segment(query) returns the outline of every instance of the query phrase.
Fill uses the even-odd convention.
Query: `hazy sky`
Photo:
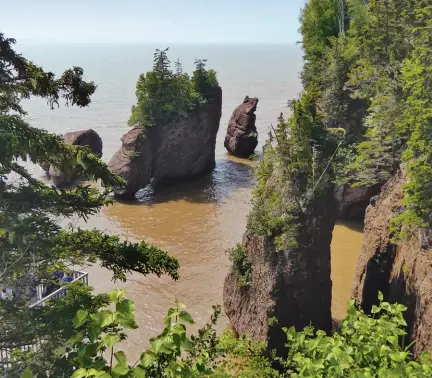
[[[93,42],[156,42],[203,43],[294,43],[300,39],[298,32],[299,23],[298,17],[305,0],[148,0],[15,0],[9,1],[1,0],[0,29],[7,37],[12,37],[20,41]]]

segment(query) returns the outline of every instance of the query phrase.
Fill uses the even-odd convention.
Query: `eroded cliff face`
[[[215,92],[214,99],[190,114],[185,118],[165,124],[157,125],[147,128],[144,135],[141,129],[137,128],[132,129],[122,137],[122,145],[108,164],[111,170],[126,180],[128,184],[124,190],[115,192],[117,195],[129,198],[133,197],[137,191],[149,184],[152,179],[159,182],[183,179],[199,175],[214,168],[215,164],[215,153],[216,139],[221,115],[222,99],[222,91],[219,87]]]
[[[406,175],[400,172],[385,184],[379,196],[373,198],[366,212],[363,242],[352,290],[352,297],[366,312],[370,311],[372,305],[377,303],[378,291],[382,291],[386,300],[403,304],[408,307],[405,316],[408,326],[408,331],[410,339],[416,342],[414,346],[414,352],[416,356],[423,351],[432,351],[432,253],[430,244],[428,240],[431,230],[424,229],[409,240],[397,245],[391,242],[391,236],[389,227],[391,219],[402,210],[403,186],[407,181]]]
[[[331,313],[331,297],[332,285],[330,275],[330,246],[337,210],[332,188],[327,192],[308,214],[303,214],[299,220],[300,228],[296,246],[287,250],[277,250],[271,239],[246,233],[243,242],[246,247],[248,260],[252,266],[252,279],[250,285],[241,287],[238,284],[238,274],[233,267],[225,279],[224,290],[224,307],[234,329],[240,334],[248,334],[256,338],[268,341],[268,350],[276,349],[280,353],[285,350],[286,337],[281,328],[294,326],[298,331],[309,325],[329,332],[332,326]],[[277,319],[277,323],[273,323],[272,319]]]

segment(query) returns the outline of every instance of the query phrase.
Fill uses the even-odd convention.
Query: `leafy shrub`
[[[244,287],[250,285],[252,281],[252,265],[248,259],[246,246],[241,244],[237,244],[234,248],[228,250],[229,257],[233,265],[235,272],[237,272],[237,283],[240,287]]]
[[[309,327],[298,333],[294,328],[286,329],[289,351],[288,358],[279,360],[285,371],[289,372],[291,377],[350,377],[354,378],[391,377],[432,377],[432,366],[427,355],[422,355],[419,361],[414,361],[409,350],[411,345],[403,345],[406,323],[403,317],[403,312],[407,308],[402,305],[383,302],[383,296],[379,292],[379,305],[372,308],[372,318],[366,315],[355,307],[354,302],[350,302],[346,319],[342,322],[340,330],[331,336],[327,336],[325,332],[321,331],[314,332],[313,328]]]
[[[133,302],[125,298],[123,290],[114,290],[108,294],[115,311],[102,302],[98,310],[78,310],[73,321],[75,334],[57,354],[56,370],[49,376],[78,378],[89,377],[114,378],[124,377],[185,378],[209,377],[220,378],[238,377],[245,378],[281,378],[285,377],[342,378],[428,378],[432,376],[432,362],[429,355],[423,354],[418,360],[414,360],[409,350],[412,345],[404,345],[406,323],[403,317],[404,306],[383,301],[383,296],[379,292],[379,305],[372,308],[372,316],[368,316],[351,302],[348,307],[348,313],[339,330],[330,335],[310,327],[298,332],[294,328],[284,329],[287,337],[288,356],[278,357],[273,352],[264,357],[265,342],[250,340],[246,335],[236,339],[230,330],[218,336],[214,328],[221,311],[219,306],[214,306],[214,312],[209,323],[198,331],[197,335],[188,336],[186,325],[194,323],[191,316],[184,310],[184,306],[176,302],[176,306],[169,309],[164,321],[164,328],[160,335],[151,339],[149,348],[143,352],[139,360],[131,364],[124,353],[119,349],[119,342],[126,338],[125,330],[138,328],[134,318],[135,306]],[[20,378],[32,378],[32,374],[28,368]]]

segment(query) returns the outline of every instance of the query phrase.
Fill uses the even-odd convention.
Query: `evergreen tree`
[[[141,74],[138,80],[136,88],[137,105],[132,106],[132,113],[129,120],[129,125],[145,128],[151,126],[162,123],[163,124],[186,117],[189,113],[213,98],[214,91],[218,86],[216,74],[213,70],[206,70],[205,65],[206,60],[201,60],[197,61],[197,66],[191,79],[187,73],[184,73],[180,61],[175,62],[175,72],[172,71],[170,62],[167,55],[168,48],[164,50],[156,50],[154,57],[154,61],[153,70],[145,74]]]
[[[196,59],[195,62],[196,69],[193,73],[192,80],[195,92],[201,97],[201,101],[205,103],[213,98],[214,90],[218,85],[215,71],[211,70],[206,70],[206,59]]]
[[[353,167],[357,172],[357,180],[361,183],[369,184],[379,182],[385,182],[398,168],[401,158],[401,151],[406,137],[398,131],[396,124],[402,115],[402,89],[400,81],[401,64],[407,52],[406,35],[403,18],[401,16],[404,4],[399,0],[374,0],[363,6],[368,15],[362,29],[353,31],[350,43],[355,45],[359,51],[357,60],[350,73],[350,78],[348,85],[353,89],[353,96],[369,101],[368,114],[364,121],[366,129],[365,140],[358,147],[358,158]]]
[[[82,69],[77,67],[67,70],[58,80],[52,72],[46,72],[14,51],[13,46],[15,41],[0,34],[0,260],[0,287],[14,289],[16,296],[12,301],[0,301],[0,342],[31,343],[37,340],[45,340],[43,347],[45,356],[52,355],[54,349],[65,341],[61,336],[65,330],[60,327],[54,328],[47,326],[56,320],[50,314],[49,306],[29,312],[27,305],[32,291],[40,282],[48,283],[53,280],[53,272],[66,271],[74,266],[86,263],[98,263],[112,271],[114,279],[125,280],[128,272],[166,274],[178,279],[178,262],[163,251],[144,242],[128,243],[95,229],[91,230],[59,226],[59,220],[78,219],[86,220],[110,202],[109,195],[113,186],[121,186],[124,182],[116,176],[87,148],[67,145],[60,137],[32,127],[24,120],[25,112],[21,104],[21,99],[36,96],[46,98],[50,106],[58,105],[61,97],[70,105],[87,106],[96,87],[93,82],[84,82]],[[84,178],[100,180],[104,186],[105,190],[89,185],[78,186],[72,191],[59,190],[35,178],[26,169],[25,162],[37,164],[47,163],[60,167],[76,167]],[[75,296],[74,309],[93,305],[85,302],[85,296]],[[74,312],[66,311],[61,314],[67,319]],[[73,293],[73,287],[67,291]]]
[[[431,33],[432,27],[432,4],[430,0],[410,1],[406,4],[404,15],[409,23],[409,39],[412,44],[412,51],[404,61],[401,79],[405,96],[403,106],[404,112],[399,127],[400,132],[408,136],[407,147],[403,153],[402,159],[407,166],[407,170],[410,181],[405,188],[405,201],[406,209],[396,220],[396,225],[401,223],[404,227],[403,234],[417,227],[432,227],[432,95],[432,37]]]
[[[322,74],[326,66],[325,56],[327,51],[331,44],[331,37],[336,37],[339,32],[339,25],[338,21],[339,9],[339,0],[311,0],[307,2],[302,10],[300,18],[301,24],[300,30],[302,35],[302,46],[304,53],[304,66],[301,75],[304,89],[314,93],[315,96],[320,96],[323,85],[322,81],[324,77]]]

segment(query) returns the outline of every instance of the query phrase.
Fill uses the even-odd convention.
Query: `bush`
[[[228,250],[230,260],[233,264],[234,269],[237,274],[237,284],[241,287],[249,286],[252,281],[252,265],[248,259],[246,246],[241,244],[237,244],[233,249]]]
[[[350,377],[354,378],[391,377],[432,377],[432,366],[426,354],[420,357],[419,361],[414,361],[410,352],[411,345],[405,346],[404,342],[406,323],[403,317],[403,312],[407,308],[402,305],[383,302],[383,296],[379,292],[379,305],[372,308],[372,317],[367,316],[360,310],[356,309],[353,300],[349,303],[347,318],[341,323],[341,330],[328,337],[324,331],[314,331],[312,327],[305,328],[302,332],[296,332],[295,328],[284,329],[287,335],[287,347],[289,347],[288,358],[279,360],[285,371],[289,372],[291,377]]]
[[[114,290],[108,294],[114,310],[102,302],[98,310],[78,310],[73,321],[75,334],[57,354],[56,370],[46,376],[79,378],[84,377],[116,378],[121,377],[193,378],[200,377],[227,378],[231,377],[252,378],[312,377],[353,378],[409,378],[426,378],[432,376],[432,366],[429,354],[424,354],[416,362],[409,350],[411,345],[405,346],[404,341],[406,324],[402,313],[407,309],[399,304],[388,304],[379,293],[379,305],[372,308],[372,316],[368,316],[356,308],[353,302],[349,304],[347,317],[342,323],[340,329],[330,336],[324,332],[308,327],[298,333],[294,328],[286,329],[288,353],[286,357],[277,357],[273,352],[264,357],[265,342],[253,341],[244,336],[236,339],[230,330],[218,337],[214,327],[221,312],[220,307],[214,306],[214,312],[208,324],[199,330],[196,336],[188,336],[186,325],[193,323],[192,317],[184,310],[184,306],[177,302],[175,307],[169,309],[164,321],[164,328],[160,335],[150,339],[150,346],[135,363],[131,364],[124,353],[119,348],[119,342],[127,337],[124,329],[136,329],[137,325],[134,318],[135,304],[124,297],[123,290]],[[32,378],[32,374],[28,368],[20,378]],[[238,246],[236,250],[240,252],[244,249]]]

